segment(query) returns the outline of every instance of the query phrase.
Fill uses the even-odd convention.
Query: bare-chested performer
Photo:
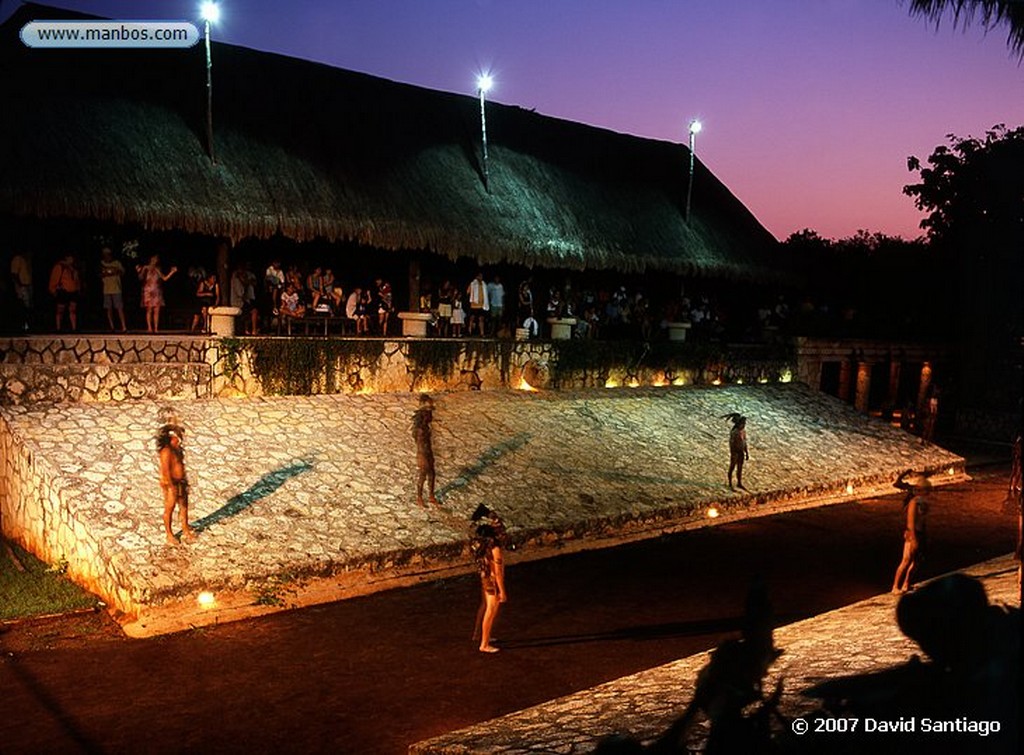
[[[421,394],[419,400],[419,408],[413,415],[413,437],[416,443],[418,476],[417,481],[417,505],[424,507],[423,491],[424,481],[428,484],[429,502],[434,505],[441,507],[435,496],[435,469],[431,435],[431,426],[433,418],[434,402],[428,394]]]
[[[742,482],[742,474],[744,462],[749,459],[749,454],[745,429],[746,418],[738,413],[731,413],[723,416],[732,421],[733,426],[730,432],[729,444],[730,452],[730,464],[728,474],[728,482],[730,489],[734,489],[732,481],[734,470],[736,474],[736,487],[742,490],[746,490]]]
[[[160,467],[160,482],[164,498],[164,507],[163,520],[167,544],[177,545],[178,541],[174,536],[171,525],[174,508],[178,505],[182,532],[182,539],[188,542],[196,541],[196,533],[188,523],[188,492],[189,486],[185,469],[181,442],[183,431],[181,427],[175,424],[165,424],[159,430],[157,439]]]
[[[929,505],[925,495],[931,485],[926,476],[922,474],[913,474],[912,470],[906,470],[899,475],[894,486],[906,492],[903,502],[905,513],[905,527],[903,535],[903,552],[901,561],[897,568],[892,589],[893,594],[907,592],[911,585],[911,575],[921,558],[926,544],[926,524]]]
[[[492,630],[501,605],[506,602],[507,598],[504,577],[504,565],[502,547],[496,530],[491,524],[483,524],[478,526],[472,546],[481,581],[482,599],[482,610],[477,612],[478,624],[474,632],[474,640],[478,637],[480,641],[479,650],[485,653],[495,653],[500,650],[492,644]]]

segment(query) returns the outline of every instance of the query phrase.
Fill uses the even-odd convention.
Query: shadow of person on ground
[[[828,751],[841,753],[898,751],[902,753],[925,752],[1017,753],[1019,730],[1020,633],[1019,608],[990,605],[981,581],[962,574],[951,574],[933,581],[902,597],[896,607],[896,619],[903,633],[918,644],[929,660],[913,655],[907,663],[884,671],[829,680],[803,691],[804,695],[822,700],[821,710],[809,715],[857,719],[859,729],[841,738],[830,737]],[[808,743],[793,743],[785,752],[818,752]]]
[[[254,504],[277,490],[289,479],[303,473],[310,471],[313,467],[312,461],[304,459],[295,462],[285,467],[266,474],[247,490],[231,498],[222,506],[213,512],[193,523],[193,529],[200,532],[212,525],[237,515]]]
[[[773,744],[772,723],[781,720],[777,708],[782,691],[781,681],[769,695],[764,694],[762,683],[770,665],[784,652],[774,646],[773,634],[774,620],[772,607],[764,584],[758,579],[748,591],[740,638],[727,640],[712,651],[710,662],[699,672],[693,698],[683,713],[661,737],[645,748],[635,738],[616,735],[600,741],[594,755],[631,755],[636,752],[651,755],[684,755],[690,752],[691,740],[697,737],[693,730],[700,717],[709,723],[709,732],[701,751],[710,755],[732,753],[762,753],[771,751]]]

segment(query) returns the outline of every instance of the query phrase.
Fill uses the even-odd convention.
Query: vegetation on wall
[[[739,346],[720,343],[701,343],[662,341],[650,342],[566,340],[552,342],[553,360],[551,367],[552,386],[558,388],[581,382],[589,386],[603,386],[612,371],[624,373],[627,379],[639,376],[641,370],[660,371],[670,380],[684,372],[696,373],[699,381],[709,383],[715,380],[754,382],[761,378],[775,380],[792,365],[792,349],[785,345],[769,346],[759,345]]]
[[[444,381],[448,380],[453,375],[458,363],[463,347],[463,343],[457,340],[439,339],[416,339],[408,341],[406,345],[407,349],[408,368],[413,377],[413,385],[429,377]]]
[[[265,393],[281,395],[307,395],[341,391],[339,377],[344,378],[365,368],[375,373],[385,345],[378,339],[348,340],[294,337],[290,338],[261,338],[247,339],[242,346],[249,352],[254,376],[258,379]]]

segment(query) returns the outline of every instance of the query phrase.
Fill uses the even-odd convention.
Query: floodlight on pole
[[[685,210],[685,220],[689,223],[690,215],[691,199],[693,186],[695,162],[695,140],[696,134],[702,130],[702,122],[694,118],[689,124],[689,174]]]
[[[220,17],[220,10],[217,3],[208,1],[203,3],[200,8],[200,14],[204,22],[206,62],[207,116],[207,141],[209,157],[212,163],[216,163],[213,138],[212,102],[212,80],[211,33],[211,24],[216,23]]]
[[[477,79],[477,85],[480,104],[481,131],[482,143],[482,160],[483,176],[485,189],[489,194],[489,165],[487,144],[486,121],[486,110],[485,106],[486,98],[486,94],[493,86],[493,77],[489,74],[480,74]]]

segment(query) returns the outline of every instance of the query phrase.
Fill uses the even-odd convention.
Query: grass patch
[[[60,563],[52,568],[14,544],[0,543],[0,620],[18,619],[70,611],[78,609],[96,607],[99,598],[87,592],[64,576]],[[25,571],[19,571],[6,550],[8,544]]]

